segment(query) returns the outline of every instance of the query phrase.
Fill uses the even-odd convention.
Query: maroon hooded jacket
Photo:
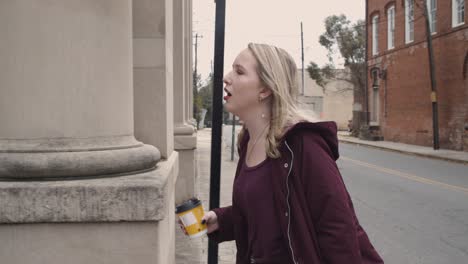
[[[280,158],[272,160],[271,190],[274,194],[275,209],[279,218],[279,226],[285,238],[289,252],[295,263],[306,264],[359,264],[384,263],[370,242],[367,235],[359,223],[354,210],[352,202],[335,162],[339,156],[336,124],[332,122],[321,122],[317,123],[301,122],[289,129],[282,138],[279,145]],[[208,236],[219,243],[236,239],[238,264],[250,263],[250,252],[246,238],[248,232],[233,207],[230,206],[213,210],[218,215],[219,229]],[[244,161],[249,136],[247,132],[242,140],[239,150],[239,159],[236,176],[239,174],[240,166]]]

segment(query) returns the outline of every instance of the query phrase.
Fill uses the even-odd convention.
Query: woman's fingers
[[[204,216],[202,217],[201,222],[202,224],[206,224],[207,228],[207,232],[210,233],[215,231],[218,230],[219,226],[218,227],[217,215],[212,211],[208,211],[210,212],[205,212]],[[178,223],[180,227],[183,231],[185,235],[189,235],[188,234],[182,222],[179,217],[178,222]]]
[[[208,211],[210,212],[205,213],[204,217],[201,219],[204,220],[209,223],[212,223],[217,222],[217,215],[212,211]]]
[[[214,232],[214,231],[218,230],[219,226],[218,225],[217,215],[212,211],[210,211],[206,213],[202,219],[202,224],[206,224],[207,226],[207,232],[210,233]]]

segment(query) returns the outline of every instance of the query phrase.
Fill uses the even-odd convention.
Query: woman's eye
[[[243,72],[241,71],[237,71],[238,76],[239,75],[243,74]]]

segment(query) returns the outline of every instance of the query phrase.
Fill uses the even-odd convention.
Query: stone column
[[[174,67],[175,40],[173,36],[174,32],[174,5],[173,0],[133,0],[133,39],[134,69],[135,135],[137,139],[157,147],[161,152],[162,158],[169,161],[179,156],[174,150],[174,74],[182,70]],[[160,231],[165,233],[158,238],[159,263],[175,263],[175,204],[174,195],[176,176],[170,180],[170,185],[167,189],[166,202],[167,214],[163,221],[158,222]]]
[[[0,179],[0,234],[1,240],[0,255],[4,263],[174,263],[174,245],[167,242],[173,239],[174,219],[174,182],[178,173],[178,154],[172,151],[172,94],[162,94],[167,100],[170,109],[160,123],[171,121],[164,129],[170,130],[168,144],[159,144],[155,141],[137,141],[134,137],[134,106],[132,30],[132,1],[122,0],[60,0],[38,1],[0,1]],[[163,15],[167,12],[172,16],[171,1],[165,0]],[[172,64],[164,74],[171,76]],[[164,160],[160,160],[160,150],[164,151]],[[164,24],[171,28],[171,19]]]
[[[172,0],[133,0],[133,9],[134,79],[135,111],[135,132],[136,138],[144,142],[158,147],[161,152],[163,158],[169,157],[174,149],[173,98],[173,15]]]
[[[191,24],[191,21],[188,21],[191,10],[187,9],[187,3],[190,1],[180,0],[174,0],[174,18],[173,22],[174,28],[174,122],[175,126],[174,131],[174,143],[175,149],[179,152],[180,160],[180,173],[176,183],[176,204],[195,196],[196,165],[195,158],[196,139],[195,128],[187,123],[187,113],[186,109],[190,107],[190,102],[186,96],[188,91],[187,86],[187,81],[190,77],[192,73],[190,65],[187,66],[192,53],[186,48],[187,26]]]
[[[127,1],[119,0],[112,4],[89,0],[68,2],[54,1],[45,3],[21,0],[17,1],[1,1],[0,7],[0,91],[0,178],[20,179],[31,178],[83,177],[112,175],[152,169],[161,155],[155,147],[136,141],[133,135],[132,48],[130,34],[131,26],[131,14]]]

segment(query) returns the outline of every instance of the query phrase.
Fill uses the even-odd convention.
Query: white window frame
[[[414,41],[414,0],[405,0],[405,43],[410,43]]]
[[[392,6],[388,8],[387,13],[387,47],[389,51],[395,47],[395,6]]]
[[[378,29],[378,25],[379,17],[378,15],[374,15],[372,18],[372,55],[376,55],[379,53],[378,36],[379,38]]]
[[[430,29],[431,34],[436,34],[437,24],[437,0],[428,0],[426,1],[428,12],[428,17],[429,21]]]
[[[456,27],[464,24],[465,22],[465,17],[464,19],[465,13],[465,1],[463,0],[452,0],[452,27]]]

